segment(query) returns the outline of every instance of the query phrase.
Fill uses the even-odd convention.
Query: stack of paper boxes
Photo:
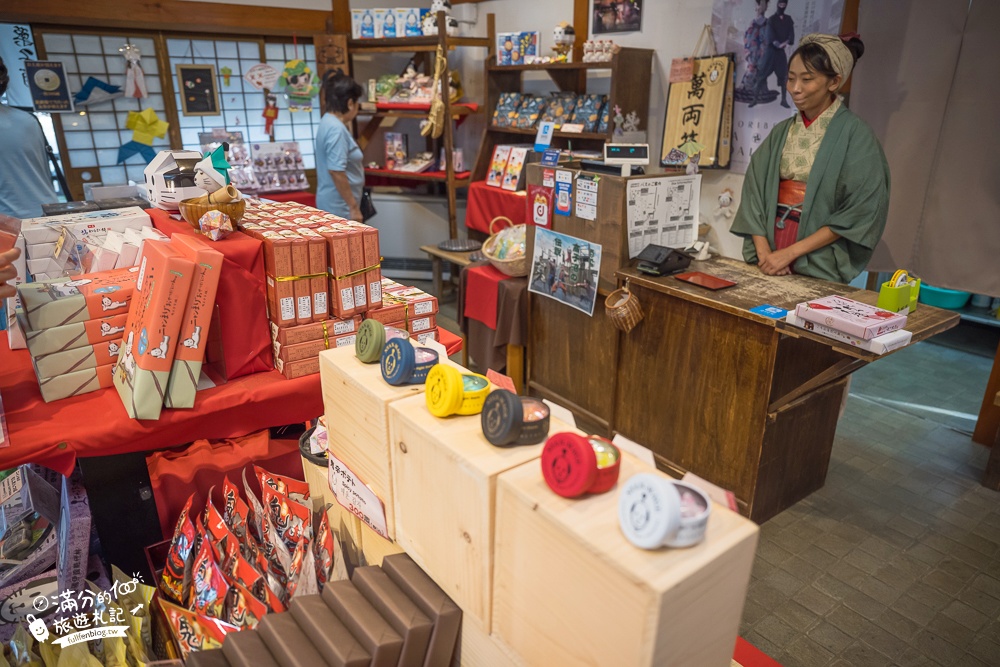
[[[42,396],[46,402],[84,393],[110,386],[113,365],[122,344],[124,323],[136,284],[137,269],[129,268],[22,284],[17,288],[23,311],[18,316],[39,382]]]
[[[263,241],[264,249],[268,314],[271,324],[276,366],[289,379],[318,372],[318,354],[325,349],[353,345],[356,332],[364,314],[382,304],[380,256],[378,229],[315,209],[295,204],[270,203],[257,206],[247,211],[240,225],[242,231]]]
[[[76,213],[23,220],[17,246],[23,251],[16,265],[18,270],[17,285],[32,280],[41,281],[134,266],[143,241],[148,238],[162,238],[162,234],[153,228],[149,216],[139,207],[129,207],[120,209]],[[14,297],[7,303],[8,319],[8,338],[11,349],[23,349],[26,345],[15,314],[20,305]]]
[[[440,307],[437,298],[414,287],[405,286],[384,277],[382,283],[383,297],[382,308],[367,313],[368,318],[377,320],[385,325],[405,330],[422,344],[429,340],[438,340],[436,316]]]
[[[786,315],[786,321],[790,324],[877,354],[883,354],[907,345],[911,341],[912,333],[903,329],[907,320],[907,313],[894,313],[838,295],[833,295],[799,304]]]

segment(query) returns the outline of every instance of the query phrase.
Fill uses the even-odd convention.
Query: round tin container
[[[650,473],[639,473],[630,478],[623,486],[619,500],[619,520],[622,531],[628,540],[640,548],[655,549],[665,546],[678,548],[692,546],[703,540],[712,504],[705,493],[699,489],[683,482],[672,480]]]
[[[482,412],[481,424],[484,436],[491,444],[502,447],[538,444],[544,440],[548,433],[550,412],[548,406],[540,400],[532,397],[521,397],[505,389],[497,389],[487,396]]]
[[[438,364],[428,372],[426,383],[426,400],[427,406],[432,415],[441,418],[456,414],[461,415],[472,415],[479,414],[489,393],[490,385],[489,381],[485,376],[477,374],[463,374],[453,367]]]
[[[394,327],[388,327],[377,321],[369,319],[362,322],[355,339],[355,347],[356,357],[364,363],[374,363],[379,361],[386,341],[395,338],[408,338],[408,332]]]
[[[565,432],[555,434],[549,437],[542,452],[541,461],[543,476],[549,487],[560,496],[572,498],[588,493],[602,493],[611,489],[617,481],[620,467],[620,452],[609,440],[595,436],[582,436],[574,433]]]
[[[438,352],[428,348],[414,348],[408,340],[395,338],[388,341],[384,346],[381,357],[381,370],[383,377],[388,384],[396,386],[406,384],[422,384],[426,379],[428,373],[438,362]]]

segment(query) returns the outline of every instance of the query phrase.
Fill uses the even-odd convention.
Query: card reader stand
[[[638,262],[636,269],[640,272],[648,275],[657,276],[667,275],[688,269],[692,260],[691,256],[683,252],[661,246],[650,244],[637,256]]]

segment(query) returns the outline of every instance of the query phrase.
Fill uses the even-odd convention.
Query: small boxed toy
[[[374,39],[376,36],[376,26],[374,10],[370,9],[351,9],[352,29],[352,37],[356,39]]]
[[[25,348],[25,334],[21,324],[16,315],[22,312],[21,307],[20,297],[15,294],[15,296],[6,298],[0,304],[6,307],[8,345],[11,350]],[[26,245],[22,236],[18,235],[13,245],[20,249],[21,253],[18,258],[14,260],[13,265],[17,274],[13,280],[7,282],[16,288],[27,281],[26,261],[25,250]]]
[[[517,112],[524,96],[520,93],[512,92],[500,93],[497,105],[493,115],[492,124],[498,127],[510,127],[514,125],[514,121],[517,116]]]
[[[409,319],[436,314],[439,309],[439,303],[437,297],[426,293],[415,287],[404,287],[384,295],[384,300],[390,303],[406,304],[406,318]]]
[[[17,289],[29,329],[38,330],[112,316],[128,312],[129,305],[136,282],[138,273],[134,266],[127,269],[116,269],[106,272],[80,275],[73,279],[60,278],[50,281],[21,284]]]
[[[26,330],[26,346],[32,357],[39,357],[81,347],[114,341],[122,338],[124,334],[127,312],[118,315],[39,330]],[[25,320],[22,312],[20,319]]]
[[[511,154],[512,146],[506,145],[497,145],[494,149],[489,171],[486,180],[486,184],[490,186],[497,187],[501,186],[507,163]]]
[[[392,170],[398,169],[407,162],[408,154],[407,136],[403,133],[393,132],[386,132],[384,136],[385,138],[385,169]]]
[[[526,96],[519,107],[517,113],[514,126],[521,129],[530,129],[535,127],[539,117],[545,108],[545,99],[539,96]]]
[[[418,37],[423,35],[421,26],[424,16],[430,11],[425,8],[399,8],[395,9],[396,28],[397,36],[404,37]]]
[[[795,314],[803,320],[823,325],[861,339],[868,340],[903,328],[907,320],[906,313],[894,313],[838,295],[833,295],[796,305]]]
[[[520,32],[502,32],[496,34],[497,42],[497,65],[510,65],[514,64],[514,52],[519,51],[520,37]],[[516,58],[520,61],[520,52]]]
[[[597,94],[580,95],[576,102],[570,122],[583,125],[586,132],[596,132],[604,103],[604,96]]]
[[[376,32],[380,38],[388,39],[404,36],[399,32],[395,9],[390,8],[388,9],[375,9]]]
[[[122,338],[114,340],[70,349],[38,357],[32,358],[36,374],[39,379],[50,378],[100,366],[112,364],[116,362],[122,343]]]
[[[205,353],[216,295],[223,262],[223,254],[212,247],[209,242],[198,236],[182,234],[174,234],[171,244],[186,257],[194,263],[192,280],[179,333],[180,344],[176,350],[164,401],[165,407],[184,408],[194,408],[195,397]]]
[[[316,340],[322,340],[350,334],[356,333],[362,320],[360,314],[348,319],[341,319],[337,318],[300,326],[286,327],[280,327],[273,323],[270,324],[272,335],[272,340],[282,345],[295,345]]]
[[[158,419],[162,409],[189,292],[194,272],[194,263],[170,243],[150,240],[145,242],[136,285],[136,303],[129,313],[123,347],[116,366],[113,380],[129,417],[136,419]]]

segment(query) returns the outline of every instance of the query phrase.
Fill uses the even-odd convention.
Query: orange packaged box
[[[407,317],[411,319],[423,316],[434,315],[438,312],[439,306],[437,297],[426,293],[415,287],[403,287],[400,289],[394,289],[388,292],[388,295],[394,303],[398,303],[402,302],[407,304]]]
[[[312,320],[317,323],[329,318],[329,306],[328,253],[327,242],[319,233],[307,227],[301,227],[294,230],[308,242],[308,269],[311,300]]]
[[[64,351],[32,358],[36,374],[39,379],[45,379],[106,365],[112,365],[116,362],[122,342],[120,338],[112,341],[70,349]]]
[[[28,326],[32,330],[39,330],[127,313],[137,278],[136,267],[130,267],[102,272],[80,275],[73,278],[59,278],[47,281],[20,284],[17,289]]]
[[[352,270],[349,237],[349,233],[346,227],[339,225],[337,226],[321,227],[316,230],[327,240],[330,264],[329,269],[330,282],[331,306],[332,313],[337,317],[345,319],[364,311],[358,308],[353,285],[350,274]]]
[[[34,331],[27,329],[27,322],[24,321],[26,332],[26,345],[32,357],[38,357],[80,347],[121,339],[124,333],[127,313],[113,316]],[[23,313],[18,313],[19,319],[24,320]]]
[[[136,285],[136,303],[129,313],[123,345],[114,374],[114,383],[129,416],[136,419],[159,419],[178,342],[178,337],[194,272],[194,263],[169,242],[150,240],[145,242]]]
[[[281,235],[278,231],[272,230],[257,234],[249,232],[263,241],[266,279],[266,291],[269,319],[280,325],[290,325],[302,323],[296,316],[295,297],[295,289],[291,279],[294,275],[293,271],[292,246],[295,240]]]
[[[305,376],[315,374],[319,372],[319,360],[318,356],[300,361],[290,362],[284,362],[279,359],[275,360],[276,369],[284,375],[288,379],[294,379]]]
[[[271,324],[272,340],[283,345],[294,345],[310,341],[327,339],[357,332],[362,320],[361,315],[346,319],[336,318],[306,325],[287,327],[280,327],[272,322]]]
[[[274,340],[273,346],[275,357],[286,363],[298,361],[315,357],[324,350],[343,347],[353,346],[356,339],[356,333],[351,333],[324,339],[319,339],[291,345],[283,345]]]
[[[183,234],[175,234],[170,241],[174,248],[194,263],[192,280],[187,299],[179,335],[180,343],[176,351],[164,401],[165,407],[182,408],[193,408],[206,347],[223,261],[223,254],[211,247],[209,242],[199,236]]]
[[[39,380],[39,389],[44,401],[48,403],[60,399],[92,392],[102,388],[112,387],[114,364],[108,364],[94,368],[82,370],[54,377]]]

